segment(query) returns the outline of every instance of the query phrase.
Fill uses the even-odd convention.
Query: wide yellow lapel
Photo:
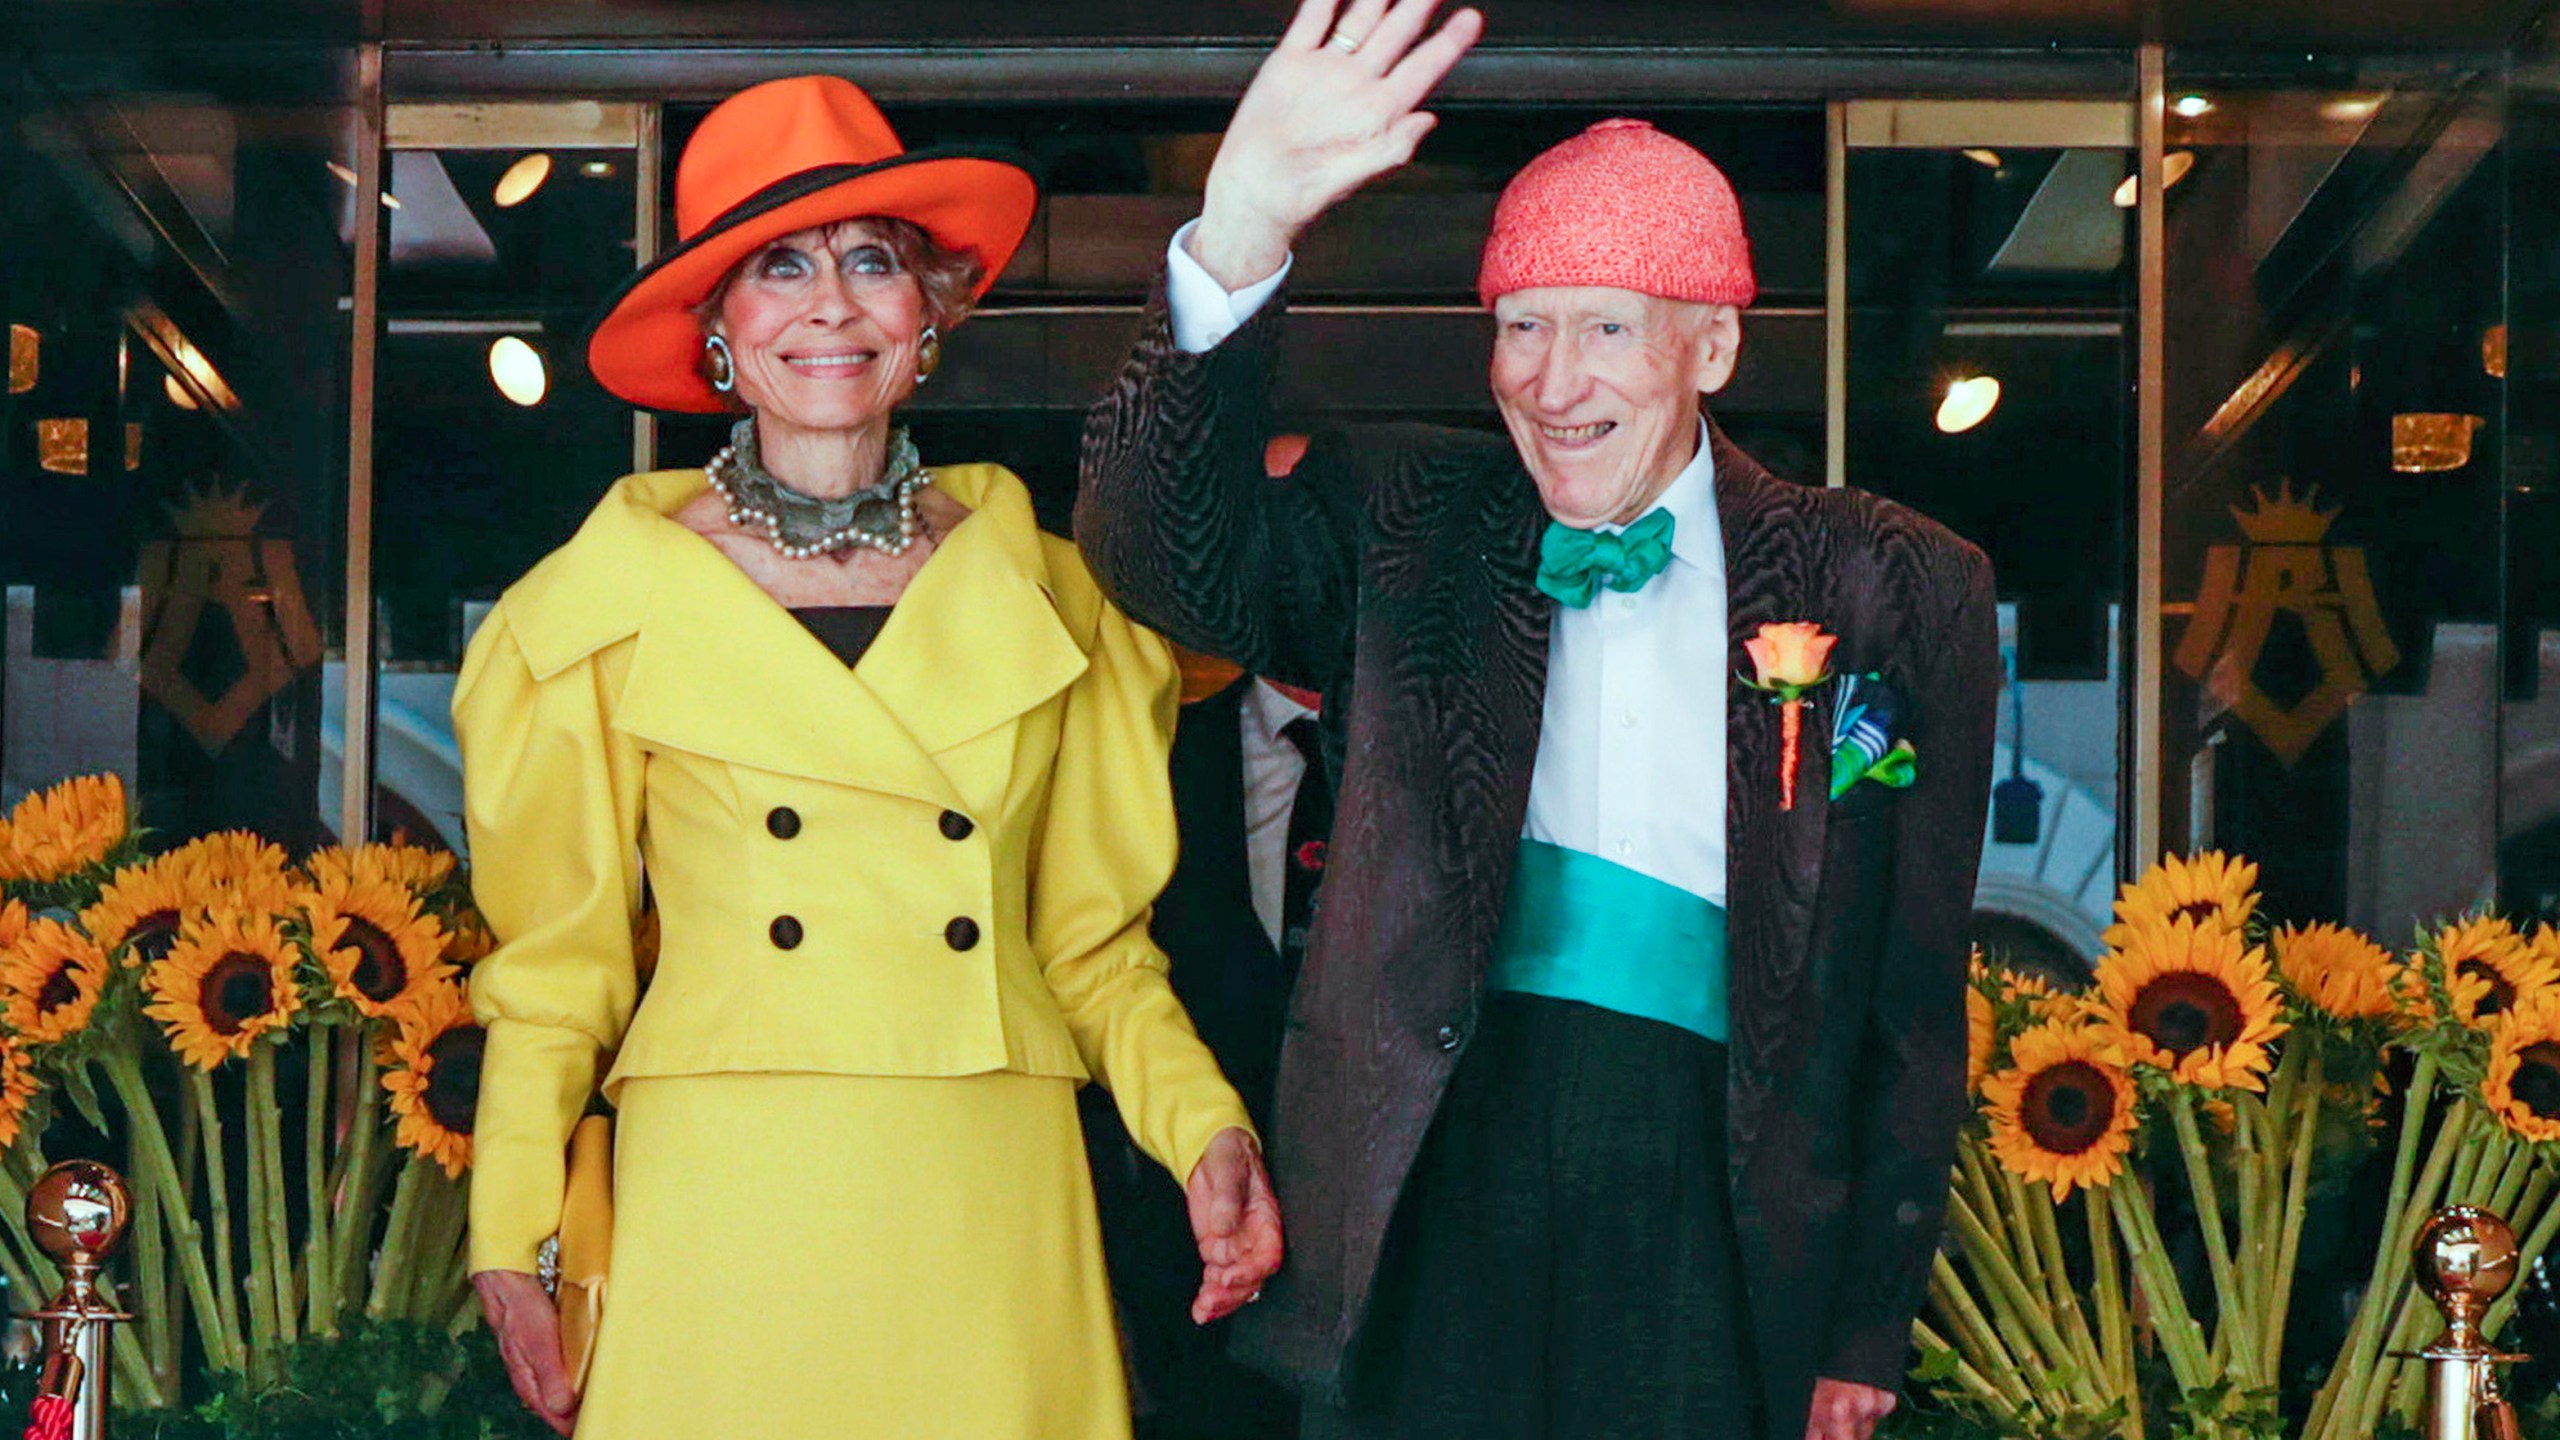
[[[974,804],[985,806],[1002,783],[1012,755],[1008,745],[970,745],[1048,700],[1080,677],[1089,664],[1086,651],[1064,622],[1047,587],[1043,542],[1024,487],[1000,466],[973,465],[936,468],[935,486],[971,509],[909,584],[879,636],[852,674]]]
[[[960,797],[898,717],[805,627],[708,542],[670,517],[704,486],[699,471],[654,476],[628,494],[633,510],[619,527],[630,561],[651,577],[629,680],[615,713],[616,726],[650,744],[745,767],[896,794],[949,808]]]

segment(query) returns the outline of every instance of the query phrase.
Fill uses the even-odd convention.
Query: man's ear
[[[1699,342],[1694,352],[1693,381],[1700,394],[1713,394],[1721,390],[1731,379],[1737,364],[1742,335],[1738,308],[1728,304],[1701,306],[1694,322],[1698,327]]]

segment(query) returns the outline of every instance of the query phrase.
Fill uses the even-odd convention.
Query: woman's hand
[[[532,1275],[494,1270],[473,1274],[472,1280],[517,1396],[527,1408],[563,1437],[572,1433],[580,1403],[566,1372],[557,1309],[551,1297]]]
[[[1306,0],[1240,100],[1207,180],[1202,220],[1188,241],[1191,255],[1231,292],[1259,282],[1280,268],[1298,234],[1327,208],[1378,176],[1406,164],[1437,118],[1417,108],[1481,33],[1483,17],[1473,9],[1460,9],[1430,38],[1417,43],[1440,0],[1352,0],[1337,22],[1335,0]]]
[[[1190,1311],[1195,1323],[1207,1324],[1234,1312],[1258,1296],[1261,1284],[1280,1266],[1284,1249],[1280,1213],[1257,1147],[1248,1132],[1232,1127],[1216,1135],[1186,1184],[1189,1214],[1203,1264],[1203,1283]]]

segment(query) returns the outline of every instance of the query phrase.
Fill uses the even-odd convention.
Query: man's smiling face
[[[1699,395],[1721,388],[1732,372],[1741,334],[1735,307],[1674,301],[1609,286],[1527,288],[1498,297],[1492,306],[1497,330],[1491,365],[1491,387],[1508,430],[1552,517],[1575,528],[1632,522],[1648,509],[1696,453]]]

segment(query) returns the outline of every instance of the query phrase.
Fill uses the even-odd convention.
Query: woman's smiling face
[[[915,389],[927,308],[923,287],[873,225],[857,220],[793,232],[750,254],[735,270],[718,303],[711,331],[725,339],[734,357],[737,396],[758,414],[760,427],[806,432],[848,432],[878,424]]]

